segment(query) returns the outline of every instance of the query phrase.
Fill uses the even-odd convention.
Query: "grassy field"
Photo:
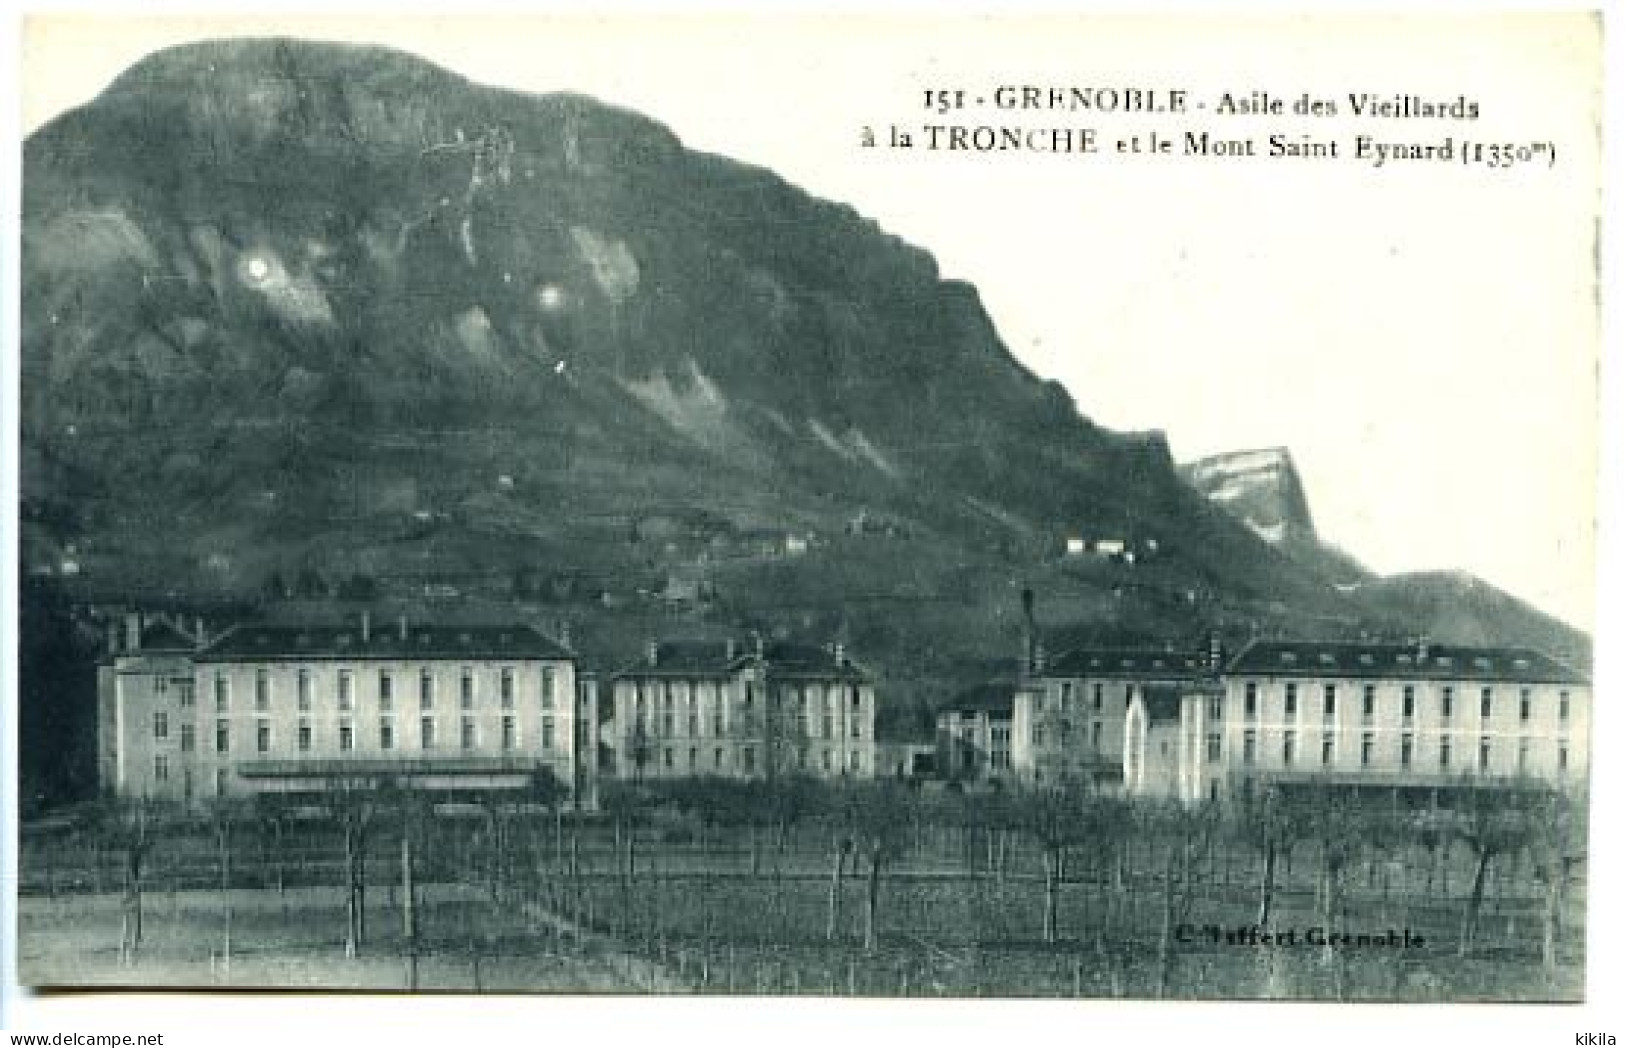
[[[415,971],[400,925],[400,910],[383,891],[368,909],[369,939],[355,957],[346,956],[343,934],[344,900],[339,889],[236,889],[228,893],[195,890],[151,893],[144,901],[142,944],[128,964],[120,958],[121,901],[118,896],[85,894],[20,900],[18,964],[23,981],[34,986],[168,987],[252,989],[566,993],[667,992],[683,988],[657,967],[625,954],[600,936],[571,934],[546,921],[528,920],[460,886],[433,886],[422,891]]]
[[[1270,929],[1298,933],[1299,944],[1274,947],[1214,941],[1209,929],[1245,929],[1257,916],[1260,859],[1239,841],[1216,839],[1172,872],[1156,840],[1131,841],[1121,853],[1078,847],[1056,887],[1056,939],[1045,941],[1043,855],[1022,837],[921,826],[883,869],[876,885],[873,946],[866,945],[869,867],[852,854],[835,882],[831,828],[814,822],[780,834],[734,827],[693,834],[682,828],[518,819],[499,835],[478,819],[446,820],[423,835],[414,863],[416,950],[405,937],[397,836],[377,832],[366,847],[366,936],[355,957],[346,956],[343,850],[330,830],[315,825],[270,841],[254,833],[239,834],[223,890],[215,840],[197,830],[176,833],[149,852],[143,877],[141,944],[131,960],[119,955],[125,908],[118,853],[79,835],[25,835],[19,938],[21,978],[32,986],[211,986],[452,991],[1374,1000],[1578,1000],[1583,992],[1583,882],[1566,893],[1554,965],[1542,964],[1542,892],[1531,865],[1509,857],[1486,885],[1479,931],[1470,951],[1460,951],[1463,906],[1472,881],[1472,858],[1461,849],[1401,851],[1345,868],[1328,911],[1314,850],[1300,847],[1277,870]],[[1321,947],[1301,941],[1327,925],[1354,935],[1408,934],[1421,945]]]

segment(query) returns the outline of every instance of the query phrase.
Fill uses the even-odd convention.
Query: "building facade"
[[[936,764],[943,778],[951,782],[971,784],[1013,780],[1016,776],[1014,721],[1017,690],[1022,688],[1021,682],[997,680],[970,688],[956,695],[937,714]]]
[[[1508,786],[1533,781],[1563,788],[1585,785],[1589,765],[1591,688],[1585,676],[1536,651],[1514,648],[1484,648],[1421,644],[1380,644],[1256,641],[1239,652],[1226,666],[1221,700],[1217,697],[1196,726],[1208,795],[1246,791],[1262,780],[1289,787],[1318,783],[1422,791],[1469,786]]]
[[[197,731],[193,657],[202,637],[164,620],[146,621],[134,614],[125,616],[109,637],[109,654],[98,666],[97,748],[99,780],[105,792],[125,797],[182,798],[186,783],[196,781]]]
[[[1150,768],[1141,761],[1131,765],[1128,759],[1151,726],[1144,716],[1135,719],[1136,702],[1151,696],[1181,695],[1199,689],[1211,673],[1211,662],[1193,654],[1168,650],[1109,647],[1082,647],[1069,650],[1041,665],[1015,697],[1016,769],[1037,781],[1062,777],[1087,780],[1100,787],[1139,788]],[[1150,704],[1140,703],[1140,712],[1164,710],[1165,699]],[[1157,738],[1156,749],[1166,740]]]
[[[1584,676],[1540,653],[1524,649],[1338,642],[1254,641],[1227,660],[1215,647],[1204,653],[1083,648],[1066,651],[1046,665],[1040,659],[1021,680],[984,685],[957,696],[938,714],[939,754],[946,777],[963,781],[1081,779],[1130,795],[1170,798],[1187,804],[1235,799],[1267,785],[1289,790],[1326,786],[1391,790],[1420,797],[1460,788],[1510,788],[1535,782],[1564,788],[1585,785],[1589,762],[1591,686]]]
[[[744,646],[734,642],[652,643],[643,662],[625,668],[611,678],[606,733],[612,741],[611,767],[616,778],[636,780],[706,775],[760,780],[799,773],[824,779],[875,774],[875,695],[871,675],[848,659],[843,648],[793,645]]]
[[[115,654],[103,669],[100,719],[106,731],[105,780],[116,794],[188,804],[257,793],[317,793],[343,782],[389,780],[438,791],[524,787],[545,771],[579,798],[591,789],[592,778],[577,762],[578,722],[592,695],[578,691],[573,654],[528,625],[456,626],[414,624],[403,619],[387,628],[374,628],[369,621],[344,626],[240,626],[189,650],[165,636]]]

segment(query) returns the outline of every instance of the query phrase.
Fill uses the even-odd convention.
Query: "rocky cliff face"
[[[1438,620],[1413,599],[1366,599],[1347,560],[1303,553],[1314,532],[1300,484],[1285,453],[1196,465],[1183,481],[1158,435],[1118,435],[1094,427],[1059,386],[1028,373],[1006,350],[971,285],[942,280],[931,257],[842,205],[813,199],[763,169],[687,150],[665,127],[577,95],[525,96],[481,87],[399,52],[283,40],[202,43],[156,54],[131,69],[93,102],[43,127],[25,142],[22,240],[23,558],[35,599],[25,649],[54,659],[73,592],[235,602],[269,591],[314,594],[349,576],[356,600],[497,600],[500,612],[565,617],[597,666],[671,629],[753,626],[842,634],[882,676],[882,726],[962,685],[952,666],[1017,650],[1020,592],[1036,588],[1043,619],[1111,629],[1114,636],[1191,637],[1210,627],[1336,633]],[[1154,554],[1129,563],[1060,556],[1066,536],[1114,536]],[[46,702],[87,716],[93,696],[63,693],[44,670],[28,679],[35,726]],[[1527,643],[1530,616],[1507,613],[1488,632]],[[73,739],[30,735],[29,752],[57,753]]]
[[[565,524],[630,512],[632,501],[708,505],[741,522],[832,528],[861,508],[913,521],[917,530],[995,546],[1036,541],[1076,520],[1132,518],[1160,534],[1173,555],[1204,559],[1223,549],[1237,585],[1294,586],[1293,574],[1182,488],[1166,456],[1093,427],[1058,386],[1031,375],[1008,354],[970,286],[939,279],[933,259],[843,206],[812,199],[766,171],[686,150],[668,130],[638,116],[576,96],[526,97],[480,87],[398,52],[273,40],[200,44],[158,54],[131,69],[95,101],[33,134],[25,147],[24,286],[25,499],[37,530],[92,551],[172,555],[176,565],[242,585],[294,545],[377,549],[380,528],[401,515],[468,521],[516,540],[565,541]]]
[[[1313,541],[1317,538],[1304,488],[1287,448],[1273,448],[1214,455],[1180,466],[1181,475],[1199,493],[1244,523],[1262,538],[1274,544]]]
[[[1256,617],[1356,625],[1362,609],[1333,584],[1342,576],[1259,537],[1314,532],[1287,457],[1201,469],[1206,492],[1236,491],[1219,509],[1181,480],[1162,441],[1094,427],[1059,386],[1031,374],[1008,353],[970,285],[942,280],[932,258],[844,206],[811,198],[766,170],[687,150],[672,132],[640,116],[573,95],[527,96],[481,87],[399,52],[285,40],[207,42],[159,53],[131,68],[94,101],[32,134],[24,148],[22,356],[25,556],[35,573],[67,568],[102,588],[255,593],[270,579],[361,572],[382,582],[432,579],[437,591],[485,587],[631,600],[697,575],[739,615],[868,618],[873,645],[883,650],[914,629],[916,666],[939,644],[1001,644],[1014,594],[1033,579],[1057,595],[1054,618],[1102,618],[1167,631]],[[1067,534],[1121,535],[1158,555],[1129,569],[1055,568]],[[761,546],[795,535],[805,557],[764,565]]]

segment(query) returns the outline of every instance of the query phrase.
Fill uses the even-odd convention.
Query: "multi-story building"
[[[1412,793],[1465,786],[1504,786],[1532,780],[1563,786],[1585,783],[1588,768],[1591,689],[1586,677],[1539,652],[1516,648],[1481,648],[1438,645],[1255,641],[1226,665],[1222,696],[1215,696],[1187,728],[1198,749],[1204,790],[1209,797],[1246,790],[1263,780],[1289,787],[1315,783],[1388,788]]]
[[[1087,779],[1099,786],[1143,787],[1148,769],[1144,764],[1129,765],[1130,742],[1140,739],[1148,725],[1133,716],[1137,700],[1156,699],[1147,709],[1162,709],[1166,695],[1196,691],[1211,674],[1211,661],[1190,653],[1153,649],[1082,647],[1068,650],[1039,667],[1015,697],[1016,770],[1039,781],[1063,777]]]
[[[573,654],[526,625],[452,626],[400,622],[377,629],[365,618],[358,625],[249,625],[235,628],[202,645],[165,634],[141,637],[138,647],[121,650],[104,669],[101,707],[107,780],[117,794],[189,803],[242,794],[320,792],[340,782],[398,780],[428,790],[520,788],[546,770],[579,799],[592,787],[591,773],[577,762],[578,720],[593,717],[590,693],[577,689]]]
[[[1529,781],[1583,785],[1588,767],[1591,688],[1584,676],[1546,656],[1526,649],[1297,641],[1255,641],[1226,661],[1215,647],[1205,653],[1081,648],[1065,652],[1047,664],[1037,659],[1021,679],[980,686],[957,697],[939,715],[939,751],[946,776],[959,780],[1080,778],[1133,795],[1170,797],[1187,803],[1242,797],[1265,782],[1289,790],[1317,786],[1377,788],[1420,796],[1457,788],[1509,787]]]
[[[97,746],[99,779],[104,792],[130,797],[181,797],[195,784],[197,748],[196,691],[192,659],[201,637],[162,619],[144,621],[140,615],[125,615],[109,634],[109,654],[98,666]]]
[[[870,674],[849,660],[842,646],[819,647],[783,644],[747,647],[730,642],[651,643],[644,661],[619,671],[609,682],[611,710],[608,733],[613,740],[613,773],[622,780],[707,775],[752,779],[798,774],[827,778],[875,774],[875,694]]]
[[[996,680],[964,690],[955,696],[937,714],[937,766],[943,777],[952,782],[969,783],[1005,781],[1016,777],[1014,723],[1016,695],[1023,685],[1016,681]]]

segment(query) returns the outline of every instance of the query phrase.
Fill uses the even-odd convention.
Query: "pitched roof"
[[[403,632],[398,625],[373,626],[365,635],[357,623],[337,625],[248,625],[235,627],[205,647],[197,656],[198,661],[271,661],[349,659],[529,659],[572,660],[575,655],[531,626],[520,624],[493,625],[455,625],[409,624]]]
[[[662,641],[654,645],[654,658],[629,665],[614,674],[616,678],[661,677],[729,676],[754,659],[754,655],[735,643],[731,652],[727,641]]]
[[[1068,650],[1048,660],[1044,675],[1051,677],[1122,677],[1140,679],[1165,677],[1183,679],[1204,673],[1207,668],[1205,658],[1192,652],[1142,648],[1085,648]]]
[[[969,712],[1012,713],[1017,685],[1012,682],[999,682],[995,681],[975,686],[958,693],[940,708],[939,712]]]
[[[145,626],[140,635],[140,644],[142,652],[191,652],[197,648],[196,642],[167,622],[157,621]]]
[[[1184,691],[1176,685],[1168,684],[1151,684],[1140,690],[1136,697],[1136,701],[1143,701],[1150,722],[1175,721],[1179,720],[1181,703]]]
[[[838,661],[833,651],[814,645],[780,643],[767,646],[759,657],[753,645],[734,643],[731,658],[727,642],[705,641],[662,641],[654,646],[654,659],[631,664],[616,673],[617,678],[728,676],[751,664],[763,663],[773,676],[827,679],[860,680],[866,677],[864,671],[844,658]]]
[[[1584,675],[1533,649],[1377,643],[1282,641],[1253,641],[1229,662],[1226,672],[1235,675],[1272,676],[1317,676],[1563,684],[1584,685],[1588,682]]]
[[[771,672],[776,675],[817,677],[855,680],[864,678],[864,672],[847,660],[844,651],[839,659],[833,649],[809,644],[779,643],[767,646],[765,657]]]

